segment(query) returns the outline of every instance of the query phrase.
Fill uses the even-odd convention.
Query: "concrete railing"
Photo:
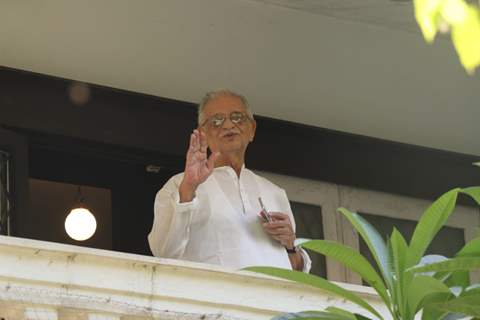
[[[0,236],[0,319],[11,320],[29,319],[37,320],[108,320],[153,318],[158,319],[268,319],[279,313],[307,310],[319,310],[332,305],[363,313],[357,306],[314,288],[243,271],[236,271],[216,266],[94,249],[26,239]],[[341,284],[346,288],[360,295],[385,315],[379,299],[370,288],[353,285]]]

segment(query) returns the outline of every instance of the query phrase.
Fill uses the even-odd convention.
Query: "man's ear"
[[[250,142],[252,142],[254,140],[256,129],[256,121],[252,119],[252,133],[250,138]]]

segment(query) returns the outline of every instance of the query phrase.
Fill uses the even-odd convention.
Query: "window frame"
[[[18,237],[28,237],[28,228],[33,226],[27,225],[29,211],[28,204],[29,199],[28,184],[29,171],[28,164],[28,141],[25,135],[4,128],[0,126],[0,149],[6,152],[10,155],[9,170],[9,184],[11,198],[9,203],[10,207],[9,231],[11,235]]]

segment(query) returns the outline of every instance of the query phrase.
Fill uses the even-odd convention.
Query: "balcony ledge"
[[[279,313],[307,310],[320,310],[332,305],[365,314],[362,309],[344,300],[314,288],[249,272],[232,270],[222,267],[185,261],[166,259],[18,238],[0,236],[0,317],[9,320],[25,319],[40,320],[104,320],[154,318],[159,319],[268,319]],[[341,286],[358,294],[379,310],[383,314],[387,313],[380,300],[371,288],[341,283]]]

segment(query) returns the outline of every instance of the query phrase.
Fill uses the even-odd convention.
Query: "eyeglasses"
[[[210,127],[217,128],[218,128],[222,126],[227,117],[227,115],[222,113],[218,113],[205,120],[201,126],[205,126],[207,123]],[[237,111],[233,111],[235,112],[230,113],[228,117],[233,124],[241,124],[243,123],[249,118],[245,113]]]

